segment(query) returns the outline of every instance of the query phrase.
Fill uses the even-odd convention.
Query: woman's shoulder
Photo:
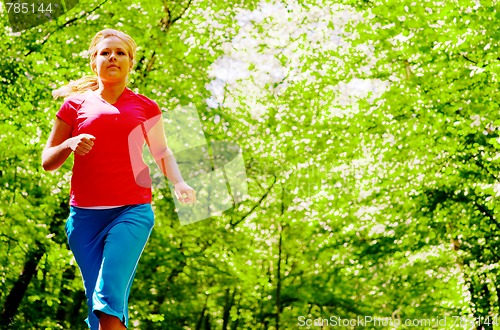
[[[135,92],[129,89],[128,90],[129,92],[134,98],[141,106],[140,107],[144,110],[147,115],[147,117],[152,117],[156,115],[161,114],[161,110],[156,102],[148,97],[144,95]]]
[[[68,106],[77,107],[82,105],[82,104],[85,100],[87,96],[87,92],[83,92],[81,93],[75,93],[68,96],[64,98],[64,101],[62,106]]]

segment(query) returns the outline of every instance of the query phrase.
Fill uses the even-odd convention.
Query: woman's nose
[[[109,60],[111,61],[112,60],[116,60],[116,54],[113,52],[111,52],[109,56]]]

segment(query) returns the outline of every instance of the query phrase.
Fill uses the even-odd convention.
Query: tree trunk
[[[282,227],[281,222],[278,226],[279,235],[278,248],[277,274],[276,300],[276,330],[279,330],[280,324],[281,299],[281,285],[282,287],[281,278],[281,270],[282,248]]]
[[[234,289],[232,295],[230,293],[230,289],[226,289],[225,300],[225,304],[223,314],[223,321],[222,330],[227,330],[227,328],[229,324],[230,315],[230,311],[234,303],[234,298],[236,294],[236,289]]]
[[[23,270],[6,298],[0,317],[0,327],[8,327],[12,322],[24,297],[28,287],[33,277],[36,273],[38,265],[45,252],[43,248],[38,247],[38,248],[29,252],[24,265]]]
[[[196,330],[200,330],[203,329],[204,323],[205,322],[207,305],[208,300],[209,296],[207,296],[207,298],[196,325]]]

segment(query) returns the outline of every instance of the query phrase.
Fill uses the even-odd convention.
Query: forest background
[[[68,212],[68,196],[71,161],[54,173],[43,172],[39,158],[61,100],[53,101],[51,91],[69,81],[91,73],[85,51],[93,35],[104,27],[117,28],[130,34],[139,46],[137,63],[128,87],[154,99],[165,113],[182,106],[196,107],[207,141],[232,140],[241,146],[248,180],[248,198],[222,214],[181,227],[169,189],[154,190],[155,228],[141,261],[130,299],[132,329],[286,329],[313,326],[368,316],[382,320],[412,320],[414,326],[457,328],[493,328],[499,312],[500,156],[498,79],[500,71],[498,20],[500,16],[497,1],[419,1],[397,0],[349,1],[157,0],[151,1],[83,0],[65,2],[66,12],[51,21],[14,33],[3,2],[1,7],[0,74],[0,327],[8,329],[85,329],[86,306],[79,271],[67,246],[64,225]],[[371,324],[369,328],[391,328],[390,324]]]

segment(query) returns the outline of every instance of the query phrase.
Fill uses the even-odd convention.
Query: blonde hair
[[[90,55],[90,64],[91,68],[95,73],[94,68],[95,62],[97,55],[97,44],[106,38],[114,36],[120,38],[125,43],[127,52],[132,63],[134,62],[137,46],[134,40],[130,36],[123,32],[113,29],[105,29],[98,32],[91,41],[88,52]],[[93,76],[85,76],[77,80],[72,81],[65,85],[53,91],[52,94],[54,98],[65,97],[75,94],[84,92],[88,90],[97,90],[99,86],[97,75]]]

